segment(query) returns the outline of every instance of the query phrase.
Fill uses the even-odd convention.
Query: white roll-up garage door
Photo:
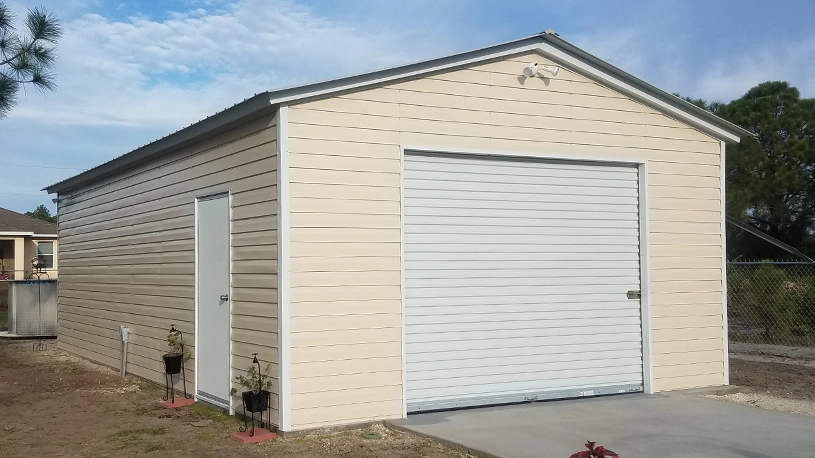
[[[633,166],[496,158],[481,156],[407,153],[404,166],[404,226],[406,393],[409,412],[457,407],[642,391],[643,384],[641,312],[640,300],[627,292],[640,290],[638,169]]]

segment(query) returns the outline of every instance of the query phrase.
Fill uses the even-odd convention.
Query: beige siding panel
[[[346,390],[326,391],[305,395],[295,395],[292,404],[297,406],[298,410],[304,410],[314,408],[334,406],[341,406],[356,403],[361,398],[367,398],[363,402],[391,401],[398,400],[401,402],[401,389],[399,385],[391,385],[357,390]]]
[[[353,355],[365,354],[372,358],[401,357],[401,342],[386,342],[384,343],[367,343],[347,345],[335,345],[320,347],[309,347],[301,348],[297,353],[298,360],[292,360],[292,363],[309,363],[314,364],[323,361],[330,362],[353,361]]]
[[[298,252],[298,258],[326,257],[327,258],[360,256],[361,257],[372,257],[376,256],[385,257],[399,257],[401,252],[400,243],[396,242],[377,243],[373,244],[362,241],[354,242],[326,242],[320,243],[298,242],[291,242],[291,250]],[[295,264],[296,258],[292,258],[292,263]]]
[[[400,299],[390,300],[342,301],[298,302],[297,306],[292,311],[292,317],[333,316],[356,315],[388,313],[401,313],[401,303]]]
[[[61,348],[114,367],[119,365],[118,324],[127,323],[131,328],[129,372],[159,383],[164,382],[161,354],[166,351],[166,334],[171,324],[180,329],[194,351],[194,323],[195,270],[194,217],[196,196],[229,191],[232,197],[232,328],[234,369],[243,370],[251,360],[251,353],[258,352],[263,362],[271,362],[274,379],[273,422],[277,417],[277,274],[276,129],[274,116],[265,116],[77,191],[60,205],[61,267],[59,334]],[[195,360],[186,362],[189,392],[193,392]]]
[[[401,343],[400,226],[400,146],[450,150],[497,151],[580,158],[605,157],[648,162],[652,293],[654,356],[657,390],[716,384],[723,380],[721,359],[714,354],[722,351],[720,193],[720,144],[717,140],[563,67],[558,77],[548,80],[530,79],[521,84],[518,79],[519,63],[546,61],[540,56],[529,54],[423,78],[296,105],[290,108],[289,150],[290,154],[292,371],[304,376],[292,379],[293,405],[309,406],[293,412],[293,429],[401,415],[400,396],[392,412],[382,395],[388,386],[401,386],[401,361],[395,358],[396,345]],[[314,393],[353,390],[338,406],[337,398]],[[366,372],[352,375],[329,375],[339,369]]]
[[[350,399],[355,402],[349,405],[329,406],[318,409],[292,409],[292,421],[304,428],[314,428],[322,426],[334,425],[351,424],[384,419],[401,418],[402,403],[400,399],[395,400],[367,402],[369,390],[361,390],[357,397]],[[350,419],[347,417],[349,410],[360,417]],[[295,397],[293,404],[297,402]]]
[[[293,329],[298,329],[298,332],[316,332],[334,330],[340,331],[343,330],[366,329],[385,328],[397,328],[401,326],[401,313],[379,313],[375,314],[353,315],[292,317],[291,324]]]
[[[724,385],[723,370],[723,366],[710,368],[716,372],[710,374],[692,375],[669,378],[655,378],[654,382],[655,388],[660,391],[667,391],[692,388]]]
[[[654,342],[652,347],[654,355],[673,355],[687,353],[692,353],[708,351],[722,351],[722,341],[721,337],[713,337],[715,338],[677,341]],[[675,356],[666,356],[666,360]]]
[[[307,395],[310,393],[316,393],[328,391],[341,391],[363,389],[363,394],[365,388],[376,388],[384,386],[401,386],[402,380],[402,375],[401,370],[378,371],[362,374],[339,375],[317,378],[310,377],[302,379],[292,379],[292,395]],[[353,415],[350,411],[348,415]],[[321,409],[313,409],[318,411]]]
[[[372,201],[394,201],[398,202],[400,198],[400,191],[398,187],[390,186],[386,187],[378,186],[365,186],[356,184],[350,185],[325,184],[321,183],[306,184],[298,183],[297,186],[293,186],[290,192],[291,198],[320,199],[325,199],[329,196],[335,199],[346,199]]]

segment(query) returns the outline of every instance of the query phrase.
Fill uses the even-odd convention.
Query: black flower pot
[[[182,362],[183,355],[179,355],[165,354],[163,356],[165,367],[165,373],[172,375],[178,374],[181,372]]]
[[[243,392],[242,395],[243,402],[246,410],[253,413],[266,411],[269,407],[270,391],[262,390],[257,393],[251,391]]]

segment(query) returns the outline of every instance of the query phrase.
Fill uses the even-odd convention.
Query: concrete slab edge
[[[739,393],[744,391],[743,387],[736,385],[728,385],[726,386],[719,386],[696,388],[672,391],[675,393],[688,394],[706,396],[706,395],[719,396]]]
[[[432,440],[452,449],[459,451],[473,457],[480,458],[505,458],[491,453],[469,447],[459,443],[438,437],[434,435],[410,429],[406,427],[388,421],[384,421],[383,424],[388,428],[399,432],[411,434],[426,438]]]

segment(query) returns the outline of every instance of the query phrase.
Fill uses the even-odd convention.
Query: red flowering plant
[[[603,446],[599,446],[595,447],[595,442],[588,441],[585,445],[588,450],[585,450],[574,453],[568,458],[593,458],[616,457],[620,458],[617,453],[607,449]]]

